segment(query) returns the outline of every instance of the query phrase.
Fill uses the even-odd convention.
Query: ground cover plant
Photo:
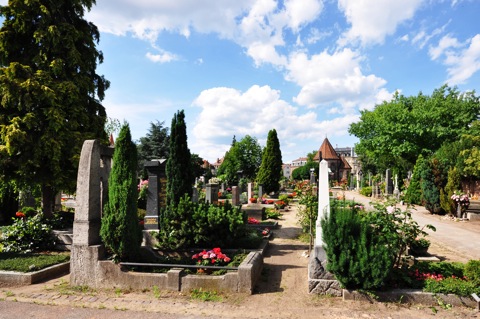
[[[221,261],[216,258],[203,258],[203,254],[209,256],[210,250],[202,250],[196,251],[193,255],[190,249],[188,252],[179,250],[174,254],[153,254],[149,253],[140,255],[136,262],[143,263],[157,264],[176,265],[187,265],[191,266],[196,265],[201,266],[238,267],[248,254],[248,252],[244,250],[228,251],[228,253],[220,253],[223,257]],[[165,273],[169,271],[172,268],[168,266],[128,266],[121,266],[126,270],[138,272]],[[211,273],[211,275],[222,275],[226,273],[227,269],[214,269]],[[197,268],[185,268],[184,271],[187,274],[193,274],[197,273]],[[211,251],[217,251],[221,248],[214,248]],[[216,257],[219,254],[215,254]]]
[[[407,266],[397,269],[390,283],[391,286],[401,288],[414,288],[421,289],[426,292],[449,294],[455,294],[461,296],[469,296],[473,293],[480,294],[480,260],[471,260],[465,264],[456,262],[440,262],[436,263],[422,262],[418,262],[411,266]]]
[[[55,252],[33,253],[0,253],[0,270],[23,272],[30,272],[40,270],[48,267],[53,265],[69,261],[70,257],[70,252]]]

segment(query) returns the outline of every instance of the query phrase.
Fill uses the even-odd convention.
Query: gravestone
[[[261,184],[259,184],[258,189],[258,197],[260,201],[261,201],[261,200],[263,196],[263,185]]]
[[[252,192],[252,184],[250,181],[247,186],[247,200],[251,200],[249,199],[252,198],[253,193]]]
[[[86,140],[83,145],[80,157],[77,180],[76,203],[73,230],[73,241],[71,251],[70,274],[70,283],[75,286],[90,285],[99,280],[99,276],[97,264],[99,259],[102,259],[104,255],[104,247],[101,241],[100,234],[101,218],[103,209],[103,205],[108,197],[108,177],[110,173],[113,153],[113,148],[101,145],[100,140]]]
[[[210,183],[206,185],[206,197],[205,202],[207,202],[211,204],[218,204],[218,193],[219,185],[217,184],[210,184]]]
[[[309,293],[326,295],[341,296],[342,292],[340,284],[331,273],[326,270],[327,258],[325,250],[323,246],[324,244],[322,233],[321,220],[329,216],[330,212],[329,184],[328,175],[328,164],[326,160],[321,160],[319,168],[318,204],[318,213],[316,225],[316,231],[315,246],[310,256],[308,272],[308,281]]]
[[[192,202],[194,203],[198,203],[199,201],[199,195],[197,187],[193,187],[192,190]]]
[[[316,180],[315,175],[313,171],[313,167],[312,170],[310,173],[310,184],[316,184]]]
[[[393,193],[393,185],[392,174],[390,169],[387,169],[386,172],[385,183],[385,187],[386,195],[392,195]]]
[[[241,205],[240,198],[240,188],[236,186],[233,186],[231,191],[232,195],[232,206],[237,206]]]
[[[166,207],[166,172],[165,174],[166,159],[157,159],[145,162],[145,169],[147,170],[148,178],[147,200],[146,211],[146,215],[144,218],[144,228],[148,230],[159,230],[159,216],[160,208]]]
[[[398,185],[398,176],[399,175],[395,174],[394,183],[394,187],[393,194],[396,198],[398,201],[400,197],[400,193]]]

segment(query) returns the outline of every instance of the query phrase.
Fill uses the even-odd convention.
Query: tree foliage
[[[194,179],[191,162],[191,154],[187,144],[187,136],[184,110],[177,112],[172,119],[169,152],[169,156],[166,165],[167,185],[166,189],[167,201],[167,205],[174,205],[178,204],[181,198],[186,194],[190,196],[192,195],[192,187]]]
[[[231,148],[225,155],[224,160],[220,166],[217,174],[224,177],[228,184],[233,185],[238,184],[239,180],[238,172],[242,171],[241,175],[248,180],[253,180],[258,172],[262,159],[262,150],[256,138],[246,134],[241,140],[237,142],[235,136],[233,139]]]
[[[164,122],[155,121],[150,123],[150,127],[146,135],[146,136],[140,138],[138,142],[137,148],[138,154],[138,172],[143,174],[144,166],[145,162],[155,159],[168,159],[169,149],[170,145],[169,140],[170,139],[168,127],[164,127]]]
[[[75,190],[79,156],[84,139],[102,138],[106,143],[107,139],[104,129],[106,118],[105,110],[100,102],[110,82],[96,73],[97,64],[103,62],[103,54],[95,48],[100,36],[97,26],[84,20],[85,9],[90,10],[95,1],[88,0],[56,1],[35,0],[31,1],[9,1],[8,5],[0,7],[0,13],[4,20],[0,33],[0,159],[0,173],[4,178],[16,180],[20,188],[31,183],[43,185],[44,208],[46,215],[50,215],[53,201],[54,190]]]
[[[359,122],[351,124],[349,132],[360,139],[355,151],[360,155],[369,158],[376,166],[382,170],[393,167],[398,167],[402,162],[408,170],[413,167],[419,154],[428,156],[440,148],[442,144],[455,141],[463,134],[467,132],[471,123],[476,120],[480,110],[479,98],[473,92],[461,93],[456,89],[445,85],[433,91],[431,97],[420,93],[416,96],[407,97],[396,93],[391,102],[384,102],[371,111],[363,110]]]
[[[310,173],[310,171],[312,168],[317,176],[319,169],[319,162],[309,161],[308,162],[308,159],[306,164],[300,167],[294,169],[292,173],[292,179],[297,180],[309,180],[310,178],[311,171]]]
[[[282,168],[282,156],[280,148],[280,144],[278,139],[276,130],[273,129],[269,131],[267,139],[267,143],[262,155],[262,160],[259,171],[257,176],[257,180],[258,184],[263,184],[265,189],[266,193],[274,192],[278,191],[280,187],[279,183],[283,175]]]
[[[117,260],[131,260],[135,258],[140,246],[142,239],[141,230],[138,223],[137,210],[137,199],[138,195],[136,170],[137,166],[137,152],[136,145],[132,142],[130,131],[128,124],[123,124],[116,143],[113,159],[113,165],[109,177],[108,200],[104,207],[100,234],[107,249],[111,251]]]

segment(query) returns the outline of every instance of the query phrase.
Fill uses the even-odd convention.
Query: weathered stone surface
[[[342,296],[342,289],[339,282],[335,280],[323,280],[319,279],[321,280],[309,280],[309,293],[314,294],[328,295],[337,296]]]
[[[323,261],[323,262],[314,256],[313,255],[310,259],[309,264],[309,277],[312,279],[320,279],[335,280],[335,279],[334,275],[327,271],[326,268],[326,260]]]

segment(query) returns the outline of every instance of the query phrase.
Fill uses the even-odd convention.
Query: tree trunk
[[[50,218],[53,216],[53,212],[54,196],[55,192],[51,186],[43,185],[42,186],[42,197],[43,211],[44,215],[46,218]]]

